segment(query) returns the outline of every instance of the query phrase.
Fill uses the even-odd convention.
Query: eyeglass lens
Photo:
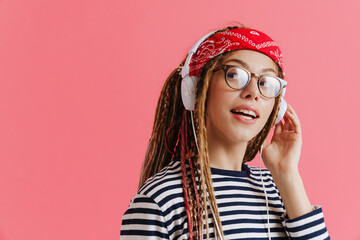
[[[227,70],[226,75],[226,80],[229,86],[234,89],[240,89],[238,90],[245,88],[250,80],[251,76],[247,71],[241,68],[237,67],[231,67]],[[281,85],[279,81],[279,80],[274,77],[270,76],[261,76],[259,80],[258,81],[258,86],[260,91],[262,95],[269,98],[277,96],[281,89]]]

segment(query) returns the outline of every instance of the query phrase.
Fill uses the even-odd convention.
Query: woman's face
[[[271,113],[275,103],[275,98],[268,99],[261,95],[257,86],[257,77],[253,76],[245,89],[239,90],[230,89],[225,80],[225,75],[223,70],[215,71],[210,81],[207,102],[207,121],[206,125],[208,138],[215,138],[222,142],[232,144],[230,143],[248,142],[261,131],[268,119]],[[221,65],[230,65],[239,66],[246,69],[250,72],[260,75],[266,74],[276,76],[278,75],[277,65],[271,58],[259,52],[251,50],[238,50],[227,56],[223,60]],[[253,119],[246,114],[256,114],[257,117]]]

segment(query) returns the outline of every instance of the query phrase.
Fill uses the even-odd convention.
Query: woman
[[[173,71],[165,83],[158,102],[153,130],[144,162],[138,190],[122,220],[121,239],[290,239],[294,238],[309,239],[329,239],[321,207],[311,205],[305,191],[298,169],[302,140],[299,119],[291,106],[286,104],[283,98],[287,83],[284,79],[281,51],[275,42],[267,35],[259,31],[242,27],[230,27],[207,35],[196,44],[179,67]],[[252,160],[259,151],[268,170],[249,166],[245,163]],[[270,144],[266,143],[265,138],[275,124],[275,130]]]

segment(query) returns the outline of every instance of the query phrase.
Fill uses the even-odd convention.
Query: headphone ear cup
[[[281,120],[284,116],[287,109],[287,104],[284,98],[282,97],[281,97],[279,109],[276,120],[275,121],[275,125],[281,121]]]
[[[195,92],[197,83],[197,77],[193,76],[189,76],[187,75],[182,79],[181,88],[181,95],[183,104],[186,110],[193,111],[194,111],[195,106],[195,102],[196,94]]]

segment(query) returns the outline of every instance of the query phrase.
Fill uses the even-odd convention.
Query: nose
[[[241,92],[240,96],[243,98],[250,100],[254,100],[253,99],[257,101],[259,98],[260,94],[257,83],[258,79],[258,77],[252,74],[250,81],[246,88],[244,88]]]

